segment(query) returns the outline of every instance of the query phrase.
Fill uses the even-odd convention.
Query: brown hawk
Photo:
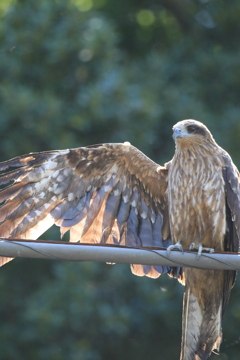
[[[121,144],[103,144],[66,150],[48,151],[20,156],[0,164],[0,170],[5,171],[0,178],[0,185],[9,185],[0,192],[0,200],[3,204],[0,209],[0,237],[24,239],[36,239],[54,224],[59,225],[62,237],[69,230],[70,241],[147,247],[164,247],[170,250],[175,247],[186,249],[197,248],[199,257],[203,248],[210,250],[238,252],[240,232],[240,203],[239,174],[228,153],[217,145],[208,129],[201,123],[194,120],[185,120],[176,124],[173,128],[176,149],[173,159],[162,167],[151,160],[128,142]],[[177,277],[186,285],[185,290],[183,310],[183,328],[181,360],[208,359],[213,349],[218,349],[221,341],[221,322],[236,275],[235,271],[204,270],[185,268],[180,271],[166,267],[154,266],[131,265],[132,272],[137,275],[145,275],[156,278],[162,273],[167,272]],[[2,265],[11,259],[2,257],[0,260]],[[6,172],[9,168],[14,170]]]

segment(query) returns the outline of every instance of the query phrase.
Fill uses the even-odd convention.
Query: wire
[[[240,256],[236,253],[225,253],[221,252],[212,254],[204,253],[197,259],[197,252],[191,251],[186,251],[182,252],[177,250],[172,250],[169,256],[165,248],[137,247],[133,247],[105,244],[93,244],[73,243],[49,241],[37,240],[32,240],[12,239],[0,238],[0,256],[9,257],[41,258],[43,259],[73,261],[96,261],[114,263],[123,263],[149,265],[180,267],[192,267],[204,269],[240,270]]]

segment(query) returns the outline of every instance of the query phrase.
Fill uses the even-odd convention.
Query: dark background
[[[218,143],[230,153],[236,165],[240,166],[240,50],[240,0],[223,1],[207,0],[64,0],[19,1],[2,0],[0,8],[0,161],[28,152],[75,147],[97,143],[129,141],[159,163],[170,160],[174,152],[171,129],[176,122],[185,118],[194,118],[203,122],[208,126]],[[181,331],[181,308],[183,288],[177,281],[164,276],[156,280],[132,276],[129,266],[17,259],[0,269],[0,359],[5,360],[33,359],[38,360],[89,360],[132,359],[171,360],[179,359]],[[213,355],[211,359],[226,360],[238,360],[240,355],[240,284],[239,279],[233,290],[223,324],[223,341],[219,358]],[[59,240],[59,232],[56,226],[41,238]]]

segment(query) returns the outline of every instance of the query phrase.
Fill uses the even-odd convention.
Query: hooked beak
[[[181,138],[182,137],[182,133],[180,129],[179,128],[175,128],[173,132],[173,139],[176,140],[177,138]]]

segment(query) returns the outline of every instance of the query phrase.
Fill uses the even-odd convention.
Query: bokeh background
[[[60,0],[0,0],[0,161],[28,152],[76,147],[97,143],[129,141],[161,165],[170,159],[175,151],[170,130],[176,121],[186,118],[194,118],[204,122],[210,129],[218,143],[231,154],[235,163],[240,167],[240,2],[236,0]],[[156,280],[134,277],[127,266],[120,265],[112,266],[96,263],[74,263],[21,259],[17,259],[0,269],[0,360],[46,360],[114,360],[131,359],[171,360],[179,358],[181,331],[181,312],[183,287],[165,275]],[[239,279],[233,290],[223,324],[223,340],[220,357],[213,355],[210,359],[237,360],[240,356],[240,284]],[[41,238],[59,240],[58,227],[51,230]]]

